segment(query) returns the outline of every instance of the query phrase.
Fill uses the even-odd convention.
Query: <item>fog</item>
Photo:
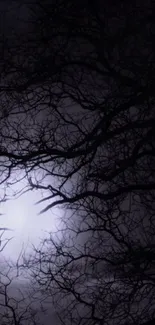
[[[11,239],[7,244],[1,254],[0,258],[1,266],[0,275],[1,279],[0,302],[2,304],[0,308],[0,317],[5,314],[6,308],[2,306],[4,302],[4,294],[2,289],[3,283],[2,279],[4,276],[4,283],[8,282],[5,269],[7,270],[10,262],[16,264],[21,252],[27,255],[32,252],[34,248],[33,245],[37,247],[40,243],[42,237],[47,237],[47,232],[56,231],[59,225],[62,212],[59,208],[54,208],[43,214],[39,214],[41,209],[45,207],[45,204],[34,204],[38,201],[43,198],[43,193],[40,191],[29,191],[24,194],[11,199],[11,192],[9,201],[1,203],[0,216],[1,219],[0,224],[1,229],[6,227],[11,229],[3,233],[2,240],[5,244],[5,239]],[[17,299],[18,302],[21,296],[22,295],[27,296],[26,291],[31,290],[29,287],[29,282],[27,282],[26,278],[21,275],[16,277],[17,270],[14,271],[10,269],[8,276],[12,278],[11,282],[8,288],[8,292],[10,299]],[[42,295],[38,291],[38,298],[36,301],[34,306],[34,300],[30,307],[37,309],[37,317],[40,323],[48,325],[51,324],[51,319],[55,324],[59,324],[56,314],[52,305],[51,299],[44,301],[42,306],[46,309],[46,313],[41,309],[40,302],[42,299]],[[30,301],[29,294],[27,300],[23,300],[23,306],[19,303],[19,314],[24,310],[25,312],[25,307]],[[12,191],[15,193],[19,192],[25,184],[22,182],[13,186]],[[26,315],[30,318],[29,310],[28,310]],[[23,324],[27,324],[26,320]],[[10,300],[12,305],[12,300]]]
[[[54,208],[43,214],[39,214],[41,210],[48,202],[41,204],[37,204],[35,203],[43,198],[43,193],[40,191],[31,190],[22,195],[18,195],[14,198],[11,198],[7,201],[1,203],[0,208],[1,217],[0,224],[0,228],[6,227],[11,229],[7,231],[3,237],[9,238],[13,237],[6,247],[3,253],[4,257],[9,257],[14,260],[16,260],[20,254],[21,250],[25,248],[28,252],[32,249],[32,245],[36,246],[40,243],[40,239],[46,235],[46,232],[54,231],[58,228],[62,212],[59,208]],[[23,187],[23,182],[13,185],[12,191],[17,192]]]

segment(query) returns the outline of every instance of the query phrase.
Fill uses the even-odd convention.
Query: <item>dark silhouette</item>
[[[2,165],[4,169],[1,183],[11,182],[11,174],[16,171],[20,177],[20,169],[24,172],[30,189],[43,190],[48,195],[40,201],[45,203],[44,213],[55,206],[62,206],[68,215],[63,217],[64,227],[58,240],[51,234],[25,265],[32,270],[34,283],[39,285],[40,290],[52,298],[60,320],[65,324],[112,324],[135,325],[153,324],[155,317],[155,204],[155,110],[154,106],[155,100],[154,92],[155,72],[154,42],[155,30],[153,15],[154,5],[153,1],[144,2],[139,1],[133,2],[71,1],[38,1],[27,5],[28,11],[24,22],[19,22],[24,27],[12,33],[3,35],[2,46],[6,54],[1,63],[1,126],[0,133]]]

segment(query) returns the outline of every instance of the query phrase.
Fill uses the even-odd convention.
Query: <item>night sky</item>
[[[8,228],[0,239],[0,245],[8,243],[1,252],[0,285],[0,315],[3,325],[13,324],[17,325],[32,324],[35,307],[39,312],[37,321],[43,324],[86,325],[152,325],[155,318],[155,293],[154,289],[155,251],[155,196],[154,169],[155,157],[154,62],[154,44],[155,28],[152,14],[153,2],[120,3],[95,1],[71,1],[58,3],[40,0],[39,2],[0,1],[0,67],[1,71],[0,88],[0,173],[1,189],[0,228]],[[20,311],[27,306],[27,320],[17,319],[13,311]],[[42,309],[46,305],[48,313],[45,317]],[[23,292],[23,300],[18,301]],[[8,312],[4,313],[3,304]]]

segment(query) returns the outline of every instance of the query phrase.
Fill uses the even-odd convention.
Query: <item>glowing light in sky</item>
[[[13,237],[13,238],[5,248],[4,255],[10,256],[12,258],[17,258],[23,246],[23,244],[26,248],[27,244],[32,247],[31,244],[38,245],[42,236],[43,237],[46,231],[49,232],[56,229],[60,215],[60,210],[55,208],[55,209],[46,213],[39,215],[39,213],[45,205],[35,205],[36,202],[42,198],[40,191],[30,191],[15,199],[13,199],[1,204],[0,207],[0,212],[4,215],[0,215],[0,227],[6,227],[11,228],[11,231],[7,231],[4,237],[8,238]],[[19,185],[15,184],[13,188],[15,191],[19,189]],[[48,202],[45,203],[48,204]]]

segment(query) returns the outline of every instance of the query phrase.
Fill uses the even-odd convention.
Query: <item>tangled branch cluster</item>
[[[11,175],[22,170],[30,188],[35,190],[44,189],[45,196],[42,201],[46,204],[42,213],[58,205],[62,206],[67,211],[68,219],[64,218],[64,230],[58,242],[50,236],[27,264],[32,270],[34,277],[41,289],[52,297],[60,318],[64,324],[145,324],[150,325],[154,323],[155,316],[155,202],[155,133],[154,84],[155,80],[154,45],[155,26],[152,12],[154,8],[153,1],[122,3],[94,1],[40,1],[28,5],[27,24],[27,33],[25,33],[24,22],[20,31],[15,31],[9,39],[6,34],[2,45],[5,52],[5,60],[0,67],[2,77],[0,87],[1,115],[0,124],[0,166],[2,183],[9,182]]]

